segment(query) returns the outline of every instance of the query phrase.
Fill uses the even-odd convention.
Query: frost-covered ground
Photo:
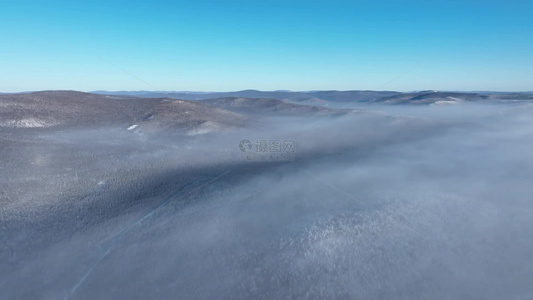
[[[287,299],[531,299],[533,295],[533,186],[533,107],[525,105],[473,105],[460,103],[429,107],[367,106],[373,113],[360,112],[336,118],[307,118],[285,117],[260,119],[250,128],[195,136],[139,135],[126,127],[61,130],[31,128],[2,130],[1,203],[0,290],[6,299]],[[295,140],[295,161],[252,162],[244,160],[238,144],[242,140]]]

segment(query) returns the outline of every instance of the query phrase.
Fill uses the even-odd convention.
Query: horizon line
[[[111,93],[169,93],[167,94],[176,93],[202,94],[223,93],[254,92],[273,93],[277,92],[294,93],[305,93],[328,92],[384,92],[407,93],[436,92],[474,93],[533,93],[533,90],[528,91],[510,90],[437,90],[433,89],[413,90],[406,91],[384,90],[377,90],[363,89],[359,90],[355,89],[343,90],[336,89],[306,90],[266,90],[248,89],[224,91],[206,91],[184,90],[85,90],[63,89],[46,89],[44,90],[29,90],[13,92],[6,92],[0,91],[0,94],[22,94],[52,91],[65,91],[89,93],[95,94],[108,92]]]

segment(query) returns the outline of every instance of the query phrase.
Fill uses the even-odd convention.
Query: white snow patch
[[[57,124],[57,122],[48,121],[36,118],[22,118],[24,119],[12,120],[14,119],[8,120],[0,121],[0,126],[4,127],[21,128],[41,128],[50,127]]]
[[[447,100],[441,100],[434,102],[434,105],[443,105],[458,104],[462,102],[463,101],[462,99],[450,96],[446,97]]]
[[[443,105],[458,104],[459,102],[460,101],[446,100],[439,100],[434,103],[434,105]]]
[[[204,122],[204,123],[197,127],[188,131],[186,135],[199,135],[206,134],[208,133],[217,131],[222,129],[222,128],[219,124],[209,121]]]
[[[140,125],[135,124],[133,125],[130,126],[130,128],[129,126],[127,130],[133,130],[139,126]]]

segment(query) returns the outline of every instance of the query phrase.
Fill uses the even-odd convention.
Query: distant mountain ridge
[[[533,92],[485,92],[429,91],[407,92],[358,90],[348,91],[326,90],[328,91],[270,91],[244,90],[232,92],[180,92],[120,91],[116,92],[100,91],[94,92],[102,94],[140,97],[149,98],[159,98],[164,97],[188,100],[199,100],[229,98],[245,98],[276,99],[296,103],[323,106],[329,106],[329,104],[366,103],[405,104],[449,104],[467,101],[500,100],[533,100]]]
[[[285,115],[339,115],[347,113],[347,110],[333,109],[319,106],[309,105],[304,105],[292,103],[276,99],[260,98],[227,97],[226,98],[222,98],[199,100],[199,102],[212,106],[221,108],[240,113],[249,114],[258,114],[273,113]]]
[[[12,94],[0,94],[0,128],[10,128],[87,127],[104,125],[113,126],[125,126],[131,130],[150,132],[166,130],[190,133],[203,133],[241,126],[253,115],[271,114],[301,116],[334,116],[350,113],[354,108],[349,104],[358,103],[397,105],[446,105],[467,102],[526,102],[533,101],[533,93],[479,93],[424,91],[409,93],[382,91],[321,91],[301,92],[279,91],[265,92],[253,90],[247,90],[229,93],[192,93],[130,92],[120,92],[101,94],[72,91],[47,91]]]
[[[164,97],[177,98],[187,100],[200,100],[220,98],[251,98],[274,99],[280,100],[303,101],[313,98],[317,98],[329,101],[367,101],[389,96],[400,94],[400,92],[388,91],[338,91],[334,90],[328,91],[312,91],[306,92],[294,91],[270,91],[248,90],[231,92],[165,92],[157,91],[153,92],[147,91],[119,91],[115,92],[103,91],[95,91],[92,93],[111,95],[132,96],[150,98],[157,98]]]
[[[250,116],[270,114],[279,115],[308,116],[315,116],[319,115],[330,116],[342,115],[351,111],[314,106],[297,104],[275,99],[265,99],[234,97],[195,101],[166,97],[162,98],[141,98],[128,95],[109,95],[70,91],[42,91],[38,92],[0,95],[0,128],[89,128],[99,126],[121,127],[130,131],[138,133],[153,133],[162,131],[191,134],[201,134],[244,126],[249,120]]]

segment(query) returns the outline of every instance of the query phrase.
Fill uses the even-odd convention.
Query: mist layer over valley
[[[533,108],[528,99],[507,99],[503,96],[465,97],[456,94],[408,95],[386,92],[380,100],[343,101],[318,92],[303,100],[223,95],[211,99],[185,100],[161,97],[137,98],[130,95],[100,95],[71,92],[48,92],[0,96],[0,274],[0,290],[5,299],[288,299],[531,299],[533,295],[533,199]]]

